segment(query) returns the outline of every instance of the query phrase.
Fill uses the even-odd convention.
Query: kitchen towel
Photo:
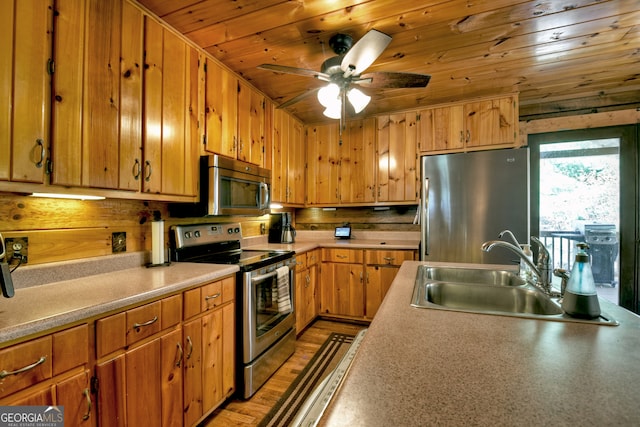
[[[277,293],[278,309],[279,313],[288,313],[292,311],[291,301],[289,287],[290,289],[289,276],[289,266],[284,266],[280,267],[276,270],[277,284]]]

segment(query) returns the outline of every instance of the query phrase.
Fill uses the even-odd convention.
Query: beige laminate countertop
[[[619,321],[620,326],[603,326],[413,308],[410,304],[417,267],[423,262],[404,262],[362,343],[349,371],[319,425],[332,426],[393,426],[544,425],[567,426],[640,425],[640,316],[602,300],[601,308]]]
[[[17,289],[13,298],[0,298],[0,346],[15,340],[94,317],[135,304],[166,295],[238,272],[238,266],[188,263],[173,263],[165,267],[138,267],[55,282],[37,286]]]

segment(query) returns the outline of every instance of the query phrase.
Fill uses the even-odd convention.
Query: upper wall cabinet
[[[338,123],[308,127],[306,132],[307,146],[307,204],[312,205],[317,204],[334,205],[340,203],[340,191],[339,187],[341,150]]]
[[[195,196],[197,192],[198,116],[197,112],[198,88],[198,72],[199,56],[198,52],[173,33],[150,18],[145,17],[144,110],[144,141],[143,192]]]
[[[250,86],[236,77],[233,73],[211,59],[207,59],[205,70],[206,74],[205,107],[205,151],[234,158],[268,168],[266,153],[267,149],[270,145],[269,137],[271,129],[267,129],[268,117],[265,97]]]
[[[271,164],[272,174],[272,188],[271,197],[273,201],[289,205],[303,206],[305,202],[305,173],[306,155],[302,124],[288,113],[280,109],[274,109],[273,114],[273,131]]]
[[[44,183],[49,141],[50,107],[50,76],[47,70],[51,58],[53,1],[49,0],[2,0],[0,6],[0,94],[0,181],[12,181],[26,183]]]
[[[518,124],[518,100],[516,94],[509,96],[441,106],[422,110],[418,112],[418,149],[423,154],[512,147],[517,144]]]
[[[418,168],[418,158],[416,150],[416,113],[400,113],[390,115],[378,116],[377,121],[377,152],[376,150],[378,169],[377,186],[377,201],[382,202],[417,202],[419,173]]]

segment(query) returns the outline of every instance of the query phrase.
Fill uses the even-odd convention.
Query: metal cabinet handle
[[[4,370],[0,371],[0,380],[12,375],[16,375],[30,370],[40,365],[46,361],[46,356],[42,356],[39,360],[31,364],[18,369],[14,371],[8,371]]]
[[[384,257],[383,259],[388,262],[391,262],[395,260],[395,257]]]
[[[340,259],[347,259],[348,257],[349,256],[337,254],[336,257]]]
[[[179,341],[177,344],[177,349],[175,365],[176,367],[180,367],[181,365],[182,359],[184,354],[181,343]]]
[[[193,342],[190,336],[186,336],[188,337],[186,339],[189,347],[188,348],[187,357],[186,355],[187,360],[191,358],[193,351]]]
[[[150,178],[152,174],[152,169],[151,164],[149,160],[146,160],[145,163],[145,168],[147,172],[145,176],[145,181],[148,182],[150,181]]]
[[[35,167],[39,168],[43,167],[46,156],[45,146],[44,145],[44,141],[41,139],[37,139],[36,142],[36,146],[40,146],[40,160],[35,162]]]
[[[150,320],[142,323],[137,323],[137,322],[133,324],[133,328],[135,329],[139,329],[142,327],[149,326],[158,321],[158,316],[153,316],[155,317]]]
[[[139,159],[136,158],[134,162],[134,164],[132,168],[132,173],[134,177],[135,180],[138,180],[140,178],[141,172],[141,167]]]
[[[205,301],[207,301],[218,298],[221,296],[221,293],[219,292],[212,295],[205,296]]]
[[[464,142],[464,133],[461,129],[460,134],[459,142],[462,142],[460,143]]]
[[[83,389],[83,395],[85,396],[87,404],[87,409],[86,413],[82,416],[82,420],[88,420],[90,417],[92,405],[91,399],[90,392],[88,388]]]
[[[470,132],[471,131],[467,130],[466,142],[468,143],[470,140]]]
[[[363,274],[364,273],[360,272],[360,282],[363,283]]]

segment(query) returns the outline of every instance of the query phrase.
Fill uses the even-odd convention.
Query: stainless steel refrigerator
[[[526,148],[426,156],[422,157],[421,178],[422,187],[421,206],[421,260],[434,261],[499,264],[518,263],[517,255],[505,248],[495,248],[487,253],[480,249],[484,241],[496,239],[501,231],[508,229],[512,231],[520,243],[529,243],[529,152]]]

